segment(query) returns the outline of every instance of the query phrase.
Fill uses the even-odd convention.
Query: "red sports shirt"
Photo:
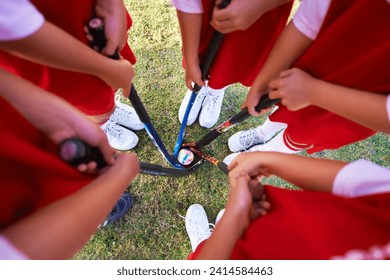
[[[300,68],[317,78],[333,83],[361,90],[386,94],[390,93],[390,77],[389,73],[390,57],[390,5],[384,0],[373,1],[365,0],[356,1],[350,0],[333,0],[318,36],[311,46],[293,66]],[[291,142],[308,144],[313,147],[308,149],[309,153],[317,152],[326,149],[334,149],[364,139],[376,133],[371,130],[346,119],[317,107],[312,106],[293,112],[282,106],[270,116],[271,121],[281,122],[289,124],[284,135],[293,141]]]

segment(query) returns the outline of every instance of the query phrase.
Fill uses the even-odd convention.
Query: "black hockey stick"
[[[168,162],[174,167],[180,169],[185,169],[185,167],[178,162],[176,158],[170,155],[156,130],[153,125],[149,116],[133,84],[130,91],[129,99],[141,121],[144,125],[145,129],[153,143],[166,160]],[[92,46],[98,49],[98,50],[102,50],[106,45],[107,41],[104,32],[104,23],[102,19],[98,18],[94,18],[89,21],[87,26],[89,33],[93,39]],[[109,56],[110,58],[115,59],[119,59],[120,57],[117,50],[113,55]]]
[[[92,161],[96,162],[98,170],[104,168],[107,164],[103,157],[102,153],[100,151],[97,147],[92,147],[88,145],[83,141],[77,138],[70,138],[60,143],[58,150],[58,154],[61,159],[73,166],[76,167],[80,164],[86,164]],[[143,174],[158,176],[179,177],[187,176],[199,168],[202,163],[201,161],[198,161],[189,167],[191,168],[185,169],[181,169],[169,168],[154,164],[144,162],[140,162],[140,173]]]
[[[201,64],[200,63],[200,68],[202,76],[202,81],[208,80],[209,72],[211,66],[214,61],[220,47],[222,43],[224,35],[216,30],[213,34],[205,54],[205,56]],[[195,84],[188,103],[180,128],[176,142],[174,148],[174,156],[176,159],[181,148],[184,138],[185,132],[185,128],[187,124],[187,120],[192,107],[197,95],[201,88],[201,86]],[[231,0],[224,0],[217,6],[221,9],[226,8],[230,4]]]
[[[181,147],[191,147],[201,148],[207,145],[218,137],[223,133],[232,128],[236,125],[242,122],[251,116],[249,113],[247,108],[243,108],[240,112],[226,120],[226,121],[219,125],[214,129],[209,132],[198,141],[197,142],[185,143]],[[255,107],[256,111],[260,111],[264,109],[268,108],[280,102],[280,99],[269,99],[268,94],[264,94],[257,105]]]

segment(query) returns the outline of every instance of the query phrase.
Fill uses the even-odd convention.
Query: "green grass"
[[[229,186],[227,176],[206,162],[195,174],[182,178],[165,178],[141,175],[129,185],[129,191],[135,198],[135,205],[131,212],[115,225],[97,231],[97,232],[75,258],[92,260],[97,259],[185,259],[191,249],[185,229],[184,220],[178,215],[185,215],[187,208],[194,203],[199,203],[204,206],[212,223],[218,211],[224,207],[227,198]],[[169,0],[150,0],[146,1],[126,0],[126,4],[132,16],[134,23],[129,36],[130,45],[137,56],[135,86],[155,126],[167,148],[171,151],[174,145],[180,125],[177,116],[178,109],[185,91],[184,74],[181,64],[181,39],[175,11],[171,6]],[[361,158],[365,158],[385,166],[390,166],[389,138],[382,134],[377,134],[369,139],[343,148],[336,151],[325,151],[312,156],[349,161]],[[234,85],[227,90],[220,121],[224,120],[236,112],[245,98],[248,89],[240,85]],[[251,118],[210,144],[204,151],[220,159],[224,158],[229,152],[226,144],[228,137],[237,131],[255,126],[259,123],[259,119]],[[140,139],[138,146],[134,151],[142,161],[162,164],[168,166],[143,130],[137,133]],[[196,124],[186,129],[186,140],[196,140],[205,134],[206,130],[201,128]],[[274,185],[290,188],[295,187],[277,178],[271,178],[267,181]]]

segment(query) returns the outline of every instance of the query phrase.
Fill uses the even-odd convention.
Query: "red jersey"
[[[265,191],[272,208],[268,214],[253,221],[244,234],[237,242],[230,259],[280,259],[288,260],[299,259],[303,260],[316,259],[348,258],[348,254],[353,251],[358,252],[360,257],[373,258],[389,258],[386,256],[370,255],[370,251],[386,248],[390,246],[390,193],[378,194],[352,198],[346,198],[326,193],[306,191],[294,191],[266,186]],[[200,252],[202,243],[190,258],[194,258]]]
[[[92,176],[82,174],[59,159],[57,155],[56,146],[37,130],[33,127],[5,101],[0,97],[0,137],[1,141],[0,150],[0,195],[3,199],[0,214],[0,229],[24,217],[39,208],[75,192],[93,180]],[[106,84],[95,76],[59,70],[33,63],[0,51],[0,66],[5,68],[42,88],[60,96],[84,112],[91,115],[104,114],[111,111],[114,105],[113,90]],[[94,9],[94,1],[80,1],[76,0],[56,1],[33,0],[32,2],[44,15],[48,21],[50,21],[71,34],[82,42],[88,44],[83,30],[84,26],[92,16]],[[135,57],[127,45],[121,54],[135,64]],[[129,16],[129,28],[132,23]]]
[[[253,82],[261,68],[278,36],[284,28],[290,14],[293,0],[264,14],[251,26],[247,30],[241,31],[235,31],[225,35],[221,46],[209,72],[210,77],[209,86],[215,89],[220,89],[228,85],[238,82],[246,86],[250,86]],[[202,0],[204,14],[203,21],[199,52],[200,60],[201,61],[212,35],[214,31],[210,24],[213,9],[215,4],[215,0]]]
[[[294,67],[300,68],[315,77],[328,82],[361,90],[386,94],[390,92],[390,78],[388,68],[390,64],[390,5],[385,1],[373,1],[365,0],[357,1],[333,0],[317,38],[310,47],[294,65]],[[287,123],[288,127],[285,131],[285,137],[296,143],[304,143],[312,146],[308,150],[309,154],[325,149],[336,149],[340,147],[366,138],[374,134],[375,132],[351,121],[317,107],[312,106],[293,112],[281,105],[270,117],[271,121]]]
[[[0,150],[0,194],[2,201],[0,215],[0,230],[13,222],[15,222],[39,208],[76,191],[90,182],[94,178],[90,176],[82,174],[75,169],[62,162],[57,155],[56,146],[37,130],[33,127],[4,100],[0,97],[0,137],[1,141]]]
[[[0,66],[16,74],[46,90],[60,96],[85,113],[89,115],[101,115],[106,114],[112,111],[114,107],[114,93],[112,88],[96,76],[60,70],[34,63],[14,56],[0,50]],[[45,17],[49,21],[67,32],[85,44],[89,45],[83,28],[94,13],[95,1],[91,0],[85,1],[70,0],[66,1],[54,1],[33,0],[31,1]],[[128,59],[131,63],[135,64],[135,57],[128,45],[127,45],[121,53],[124,58]],[[132,21],[128,14],[128,27],[130,28]]]

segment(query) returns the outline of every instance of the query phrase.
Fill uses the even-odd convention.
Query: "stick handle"
[[[97,168],[100,169],[108,165],[107,164],[100,150],[96,147],[92,147],[88,145],[83,141],[77,138],[70,138],[61,142],[58,149],[58,154],[61,159],[73,166],[76,167],[80,164],[87,163],[93,161],[97,163]]]
[[[263,109],[269,108],[270,107],[280,102],[280,99],[270,99],[268,94],[266,94],[262,96],[259,102],[255,107],[256,111],[259,112]],[[251,116],[248,111],[248,108],[245,108],[231,118],[230,121],[233,124],[237,124],[243,121],[249,117]]]
[[[228,167],[224,162],[219,161],[217,164],[218,168],[224,173],[225,173],[227,176],[229,172]]]
[[[202,74],[202,80],[207,80],[209,75],[209,71],[214,60],[218,52],[219,48],[222,43],[224,35],[221,33],[217,31],[215,31],[206,50],[205,55],[200,65],[200,69]],[[221,9],[225,8],[230,4],[231,0],[223,0],[219,6],[217,6]],[[198,92],[201,88],[202,87],[196,84],[194,86],[194,91]]]
[[[104,23],[102,19],[97,17],[95,17],[90,20],[87,25],[88,31],[91,36],[92,36],[93,40],[91,43],[93,48],[94,47],[98,48],[99,52],[106,46],[107,42],[107,40],[105,36],[104,27]],[[114,54],[113,54],[107,57],[117,60],[121,57],[120,56],[117,48]]]

